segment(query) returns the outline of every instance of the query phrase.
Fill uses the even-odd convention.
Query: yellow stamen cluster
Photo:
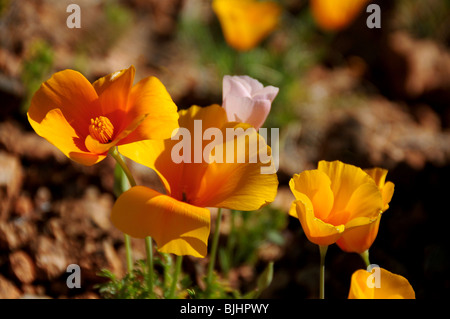
[[[96,119],[91,118],[91,123],[89,126],[89,132],[92,137],[101,143],[104,144],[111,142],[113,133],[114,132],[114,128],[112,124],[108,118],[103,116],[101,116],[94,118]]]

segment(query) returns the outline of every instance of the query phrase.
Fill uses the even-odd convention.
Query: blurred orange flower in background
[[[235,49],[241,51],[246,51],[255,47],[271,33],[277,28],[282,9],[276,2],[270,1],[240,0],[214,0],[212,4],[213,11],[215,12],[220,22],[226,42]]]
[[[292,204],[289,214],[299,219],[306,236],[312,242],[321,246],[328,246],[345,237],[349,231],[375,222],[383,208],[383,202],[381,193],[374,179],[360,168],[337,161],[332,162],[320,161],[318,165],[318,169],[305,171],[299,174],[294,175],[289,184],[292,192],[296,199]]]
[[[361,269],[354,272],[351,278],[351,284],[349,292],[348,299],[415,299],[415,294],[414,290],[407,279],[382,268],[377,267],[372,269],[372,272]],[[377,273],[378,271],[379,278],[377,278]]]
[[[240,123],[229,123],[224,109],[217,104],[203,108],[196,106],[180,111],[179,126],[191,133],[189,137],[183,135],[183,140],[171,139],[163,141],[145,141],[119,146],[120,153],[129,158],[156,171],[165,187],[166,195],[143,186],[133,187],[118,198],[112,210],[111,220],[117,228],[133,237],[142,238],[150,235],[156,241],[159,251],[179,255],[191,255],[195,257],[204,257],[207,253],[207,245],[210,228],[210,212],[206,207],[226,208],[245,211],[257,210],[274,200],[277,192],[278,181],[275,169],[272,174],[261,174],[261,167],[267,165],[259,161],[249,161],[250,158],[256,159],[262,151],[270,155],[270,148],[251,125]],[[194,161],[198,151],[202,157],[212,140],[203,140],[196,151],[196,144],[199,132],[202,136],[209,128],[219,128],[224,137],[226,128],[242,128],[250,134],[243,134],[220,143],[215,140],[215,155],[218,156],[217,147],[225,149],[222,153],[226,159],[226,150],[234,149],[242,141],[248,156],[246,161],[237,158],[239,152],[234,152],[234,161]],[[183,162],[174,161],[172,153],[177,143],[187,143],[183,145],[194,145],[194,152],[183,149]],[[247,142],[253,137],[258,138],[258,147],[252,150]],[[196,121],[202,125],[201,132],[195,125]]]
[[[317,25],[321,28],[328,31],[338,31],[343,29],[350,25],[362,10],[364,6],[368,3],[368,0],[310,0],[310,3],[312,14]]]
[[[385,181],[388,172],[386,169],[376,168],[364,170],[367,174],[373,178],[379,189],[382,195],[383,207],[382,211],[378,215],[373,223],[352,229],[347,232],[346,235],[341,238],[337,241],[337,245],[343,250],[347,252],[351,252],[362,253],[369,249],[373,243],[377,235],[382,215],[388,208],[394,192],[394,183]]]
[[[79,72],[72,70],[66,70],[55,73],[50,79],[43,83],[33,97],[27,114],[29,122],[38,135],[42,136],[59,149],[71,159],[84,165],[92,165],[101,161],[107,156],[109,150],[114,146],[149,139],[160,139],[169,138],[173,130],[178,127],[178,120],[177,107],[161,82],[156,77],[147,77],[133,86],[135,69],[132,65],[130,68],[113,73],[99,79],[92,84]]]

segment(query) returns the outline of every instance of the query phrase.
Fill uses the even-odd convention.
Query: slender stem
[[[320,281],[319,285],[320,293],[320,299],[325,299],[325,258],[328,247],[329,246],[320,246],[319,244],[320,254]]]
[[[148,236],[148,237],[145,238],[145,245],[147,260],[148,271],[147,284],[149,290],[151,295],[153,294],[153,268],[154,270],[153,261],[153,255],[152,242],[152,238]]]
[[[169,285],[171,281],[171,277],[170,270],[172,269],[173,261],[170,254],[168,253],[161,253],[160,251],[159,255],[160,254],[162,260],[163,266],[163,291],[169,291]]]
[[[118,196],[123,192],[129,188],[134,179],[125,163],[115,147],[114,147],[108,152],[115,160],[117,164],[122,170],[119,177],[115,176],[119,181],[120,179],[117,196]],[[124,241],[126,253],[127,272],[132,276],[133,265],[133,261],[131,243],[131,239],[128,234],[124,234]],[[125,174],[130,185],[126,184],[122,182],[122,175]]]
[[[131,186],[132,187],[137,185],[135,180],[131,173],[131,172],[120,154],[115,146],[113,149],[112,147],[109,153],[111,154],[111,155],[116,161],[120,166],[124,172]]]
[[[366,267],[369,267],[370,266],[369,255],[369,250],[367,250],[362,253],[360,253],[360,255],[364,261],[366,265]]]
[[[171,299],[173,299],[175,294],[176,286],[180,272],[181,272],[182,262],[183,257],[181,256],[177,256],[176,258],[175,271],[173,276],[170,290],[168,298]]]
[[[128,234],[124,234],[124,240],[126,252],[126,254],[127,270],[130,275],[132,275],[133,266],[133,262],[131,244],[131,239],[129,235]]]
[[[213,272],[214,270],[217,251],[219,238],[220,230],[220,224],[222,215],[222,211],[221,208],[218,208],[218,212],[215,225],[215,229],[214,234],[211,250],[210,259],[207,276],[207,289],[209,289],[211,285],[212,281]]]

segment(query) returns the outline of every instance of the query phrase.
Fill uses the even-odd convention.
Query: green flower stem
[[[118,152],[116,147],[114,147],[110,149],[109,154],[114,158],[116,162],[121,168],[123,173],[126,175],[129,182],[131,184],[132,182],[135,183],[134,179],[131,174],[128,168],[122,158]],[[133,261],[131,243],[131,239],[129,235],[128,234],[124,234],[124,241],[125,245],[126,255],[127,270],[130,275],[132,275],[133,265]],[[130,187],[128,185],[126,186],[121,185],[119,194],[124,191],[126,187]]]
[[[213,240],[211,248],[210,260],[207,275],[207,290],[209,291],[211,287],[214,268],[215,267],[215,263],[217,251],[220,232],[220,224],[222,215],[222,211],[221,208],[218,208],[218,212],[216,220],[215,229]]]
[[[152,237],[148,236],[146,237],[145,238],[145,246],[147,257],[148,276],[148,280],[147,282],[148,288],[151,294],[153,294],[153,273],[154,273],[153,256]]]
[[[149,276],[148,277],[148,287],[152,294],[153,291],[153,257],[152,242],[152,238],[148,236],[145,238],[145,242],[147,257],[147,263]],[[122,169],[126,176],[131,186],[132,187],[137,186],[136,182],[129,169],[127,165],[119,152],[118,153],[117,147],[113,147],[109,152],[119,165]],[[126,251],[127,257],[127,262],[129,273],[131,273],[133,263],[131,255],[131,247],[130,242],[129,235],[125,234]],[[131,262],[131,268],[129,267]]]
[[[319,285],[320,293],[320,299],[325,299],[325,258],[328,247],[329,246],[320,246],[319,244],[320,254],[320,281]]]
[[[370,263],[369,258],[369,250],[367,250],[362,253],[360,253],[360,255],[364,261],[366,265],[366,267],[369,267]]]
[[[149,290],[151,295],[153,294],[153,271],[154,267],[153,262],[153,250],[152,239],[149,235],[148,237],[145,237],[145,246],[147,259],[148,273],[147,282],[147,286]]]
[[[121,155],[118,151],[116,147],[112,147],[109,153],[116,161],[120,166],[124,172],[131,186],[132,187],[137,185],[135,180],[131,173],[131,172],[128,167]]]
[[[161,253],[160,251],[159,255],[161,256],[161,260],[163,264],[163,281],[162,285],[163,291],[169,291],[169,285],[171,282],[171,275],[170,271],[172,268],[173,264],[173,260],[172,256],[168,253]]]
[[[132,275],[133,265],[133,261],[131,243],[131,239],[129,235],[128,234],[124,234],[124,240],[126,252],[126,256],[127,270],[130,275]]]
[[[175,295],[176,286],[177,284],[179,275],[181,271],[183,257],[181,256],[177,256],[176,258],[175,271],[173,276],[169,294],[168,298],[171,299],[173,299]]]

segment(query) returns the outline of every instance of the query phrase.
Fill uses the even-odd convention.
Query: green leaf
[[[252,291],[251,291],[243,296],[243,299],[253,299],[258,298],[261,293],[271,284],[273,277],[273,268],[274,262],[269,262],[269,263],[265,269],[260,275],[257,280],[257,287]]]

